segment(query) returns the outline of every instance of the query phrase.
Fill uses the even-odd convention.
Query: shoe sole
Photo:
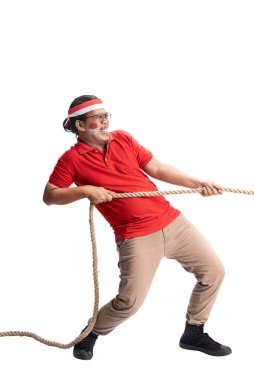
[[[190,345],[185,344],[180,342],[179,345],[181,348],[189,350],[199,351],[207,354],[213,356],[224,356],[228,355],[232,353],[232,351],[229,347],[227,351],[216,351],[203,348]]]

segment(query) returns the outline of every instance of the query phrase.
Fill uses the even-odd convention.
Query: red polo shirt
[[[85,185],[99,186],[117,192],[121,192],[154,191],[158,190],[155,185],[141,169],[153,158],[152,153],[139,144],[130,134],[121,130],[109,132],[109,141],[106,145],[106,151],[104,155],[99,149],[93,148],[87,145],[80,140],[60,157],[49,179],[50,183],[61,188],[66,188],[70,186],[74,183],[78,186]],[[172,207],[168,201],[162,196],[154,196],[154,197],[115,199],[109,202],[105,202],[95,205],[96,207],[109,223],[115,232],[116,242],[119,236],[122,239],[150,234],[163,228],[176,218],[180,211]]]

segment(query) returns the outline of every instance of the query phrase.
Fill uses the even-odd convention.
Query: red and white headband
[[[74,117],[79,116],[83,114],[87,113],[93,110],[104,108],[104,106],[101,99],[92,99],[92,100],[84,102],[80,104],[69,109],[68,113],[68,117]]]

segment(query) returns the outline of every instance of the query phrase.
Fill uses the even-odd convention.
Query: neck
[[[105,153],[106,149],[106,144],[96,144],[86,140],[79,136],[78,139],[79,140],[86,144],[87,145],[93,148],[97,148],[98,149],[104,153]]]

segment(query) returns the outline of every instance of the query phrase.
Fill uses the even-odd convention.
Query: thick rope
[[[62,349],[66,349],[70,348],[85,338],[92,330],[95,324],[97,317],[99,305],[99,284],[98,280],[97,257],[97,251],[93,215],[94,205],[90,203],[89,215],[90,233],[92,245],[93,265],[94,296],[94,305],[93,314],[89,321],[88,325],[84,331],[79,336],[69,343],[65,344],[45,339],[34,333],[25,331],[14,331],[0,332],[0,337],[15,336],[25,337],[29,337],[34,339],[46,345],[51,346],[57,347]],[[204,190],[201,188],[197,188],[195,189],[187,189],[167,191],[140,192],[126,193],[117,193],[113,195],[113,198],[126,198],[147,197],[151,196],[172,195],[179,194],[196,193],[200,193]],[[231,188],[223,188],[222,191],[227,192],[249,195],[254,195],[254,191],[250,190],[243,190]]]

